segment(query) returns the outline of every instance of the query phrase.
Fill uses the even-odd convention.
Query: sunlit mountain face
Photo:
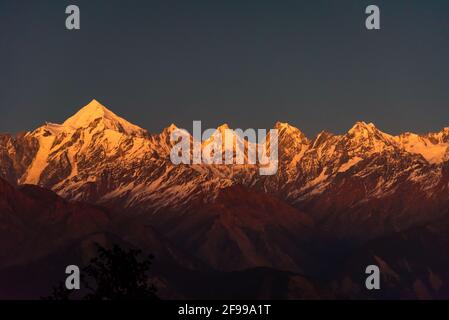
[[[188,278],[197,283],[206,282],[225,294],[229,285],[243,284],[242,279],[258,279],[246,285],[245,298],[311,298],[315,299],[350,298],[449,298],[449,260],[445,258],[448,241],[449,201],[449,128],[426,134],[405,133],[395,136],[381,131],[372,123],[358,122],[344,134],[338,135],[323,131],[315,137],[306,137],[300,129],[278,121],[273,127],[278,130],[279,169],[274,176],[261,176],[257,165],[175,165],[170,161],[171,133],[178,128],[172,125],[155,135],[118,116],[94,99],[62,124],[47,123],[36,129],[16,136],[0,135],[0,260],[0,278],[11,279],[5,289],[0,288],[0,297],[31,297],[45,292],[57,266],[72,261],[82,264],[91,252],[92,242],[115,243],[142,248],[156,255],[155,276],[166,298],[208,297],[206,285],[184,286],[182,279]],[[388,276],[382,279],[386,289],[376,294],[364,290],[365,266],[376,263]],[[43,281],[33,282],[33,289],[25,290],[19,279],[31,267],[41,271]],[[213,142],[213,135],[202,143],[203,147]],[[267,283],[263,290],[253,283]],[[233,298],[231,293],[216,298]]]

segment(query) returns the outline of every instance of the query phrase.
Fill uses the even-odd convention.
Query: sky
[[[172,123],[191,131],[193,120],[201,120],[204,128],[213,128],[227,122],[233,128],[272,128],[276,121],[289,122],[311,137],[324,129],[338,134],[345,132],[357,121],[373,122],[381,130],[394,134],[407,131],[420,132],[436,131],[449,126],[449,0],[344,1],[302,0],[266,1],[222,0],[206,1],[70,0],[0,0],[0,131],[13,133],[36,128],[45,122],[61,123],[94,98],[119,115],[151,132],[158,132]],[[79,5],[81,13],[81,30],[71,31],[65,29],[65,7],[71,4]],[[381,30],[370,31],[365,28],[365,8],[370,4],[379,5],[381,12]]]

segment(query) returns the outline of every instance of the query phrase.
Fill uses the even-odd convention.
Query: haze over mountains
[[[108,225],[107,231],[136,245],[143,242],[146,232],[141,226],[148,226],[149,234],[158,234],[159,248],[173,246],[172,252],[179,251],[177,264],[195,269],[203,264],[219,272],[241,271],[250,268],[263,267],[313,277],[322,272],[331,273],[335,288],[324,290],[315,284],[308,286],[310,296],[344,296],[339,271],[345,272],[342,261],[357,253],[360,248],[374,243],[379,260],[384,249],[377,244],[387,237],[394,239],[400,233],[416,235],[409,229],[418,228],[421,233],[438,221],[446,221],[449,211],[449,128],[423,135],[409,133],[393,136],[379,130],[372,123],[358,122],[346,133],[338,136],[325,131],[312,139],[305,136],[300,130],[285,123],[275,123],[279,133],[279,170],[275,176],[260,176],[256,165],[173,165],[170,160],[170,134],[177,126],[171,125],[158,134],[152,134],[116,115],[98,102],[94,100],[62,124],[47,123],[33,131],[16,136],[0,135],[0,176],[12,186],[35,185],[54,192],[67,201],[98,206],[94,218],[103,210],[109,211],[100,229]],[[416,274],[410,266],[408,281],[400,279],[392,285],[392,296],[423,297],[423,290],[429,296],[440,297],[447,286],[447,273],[441,273],[441,263],[432,273],[432,280],[425,273],[433,267],[425,268],[427,260],[406,257],[392,267],[384,260],[383,268],[403,268],[403,264],[410,260],[416,265],[422,264]],[[9,210],[0,222],[0,238],[9,239],[7,251],[23,245],[8,233],[12,229],[5,221],[15,221],[15,215],[27,212],[8,198]],[[364,283],[350,277],[352,282],[345,296],[354,296]],[[436,237],[439,243],[447,238],[446,231],[439,230]],[[57,249],[43,244],[42,257]],[[16,222],[19,233],[24,240],[28,233],[19,228],[24,222]],[[374,260],[373,255],[368,254],[363,263]],[[339,272],[331,271],[333,263],[338,265]],[[435,276],[443,284],[436,289]],[[420,285],[418,290],[413,286],[417,280]],[[86,222],[93,218],[86,212]],[[49,228],[55,222],[49,217]],[[430,244],[420,245],[424,251]],[[30,210],[39,215],[42,210]],[[70,239],[83,237],[84,233]]]

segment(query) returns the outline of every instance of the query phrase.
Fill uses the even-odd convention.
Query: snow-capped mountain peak
[[[363,121],[359,121],[354,124],[354,125],[348,132],[349,134],[367,137],[367,136],[376,132],[377,130],[376,126],[372,123],[367,123]]]
[[[435,185],[446,186],[441,180],[449,157],[448,129],[429,135],[406,134],[394,137],[379,130],[372,123],[358,122],[346,133],[338,136],[324,131],[311,141],[298,129],[286,123],[277,122],[275,128],[279,130],[278,140],[279,171],[275,177],[261,177],[254,173],[256,169],[253,165],[225,166],[196,165],[192,166],[175,165],[169,160],[174,143],[169,135],[178,128],[173,124],[166,128],[160,134],[146,135],[146,131],[121,118],[94,100],[61,125],[48,123],[16,140],[10,137],[0,140],[0,160],[0,173],[15,183],[38,184],[70,199],[102,203],[121,201],[128,207],[138,207],[144,209],[169,206],[184,207],[190,197],[194,198],[206,193],[212,198],[221,188],[236,184],[252,186],[268,191],[284,194],[295,201],[313,198],[348,179],[366,179],[366,193],[360,198],[377,197],[397,187],[400,182],[409,181],[413,184],[425,182],[427,190]],[[248,164],[247,157],[249,147],[261,142],[249,138],[245,139],[232,132],[235,144],[229,145],[220,136],[229,126],[223,125],[214,130],[212,135],[200,144],[203,154],[214,155],[220,143],[223,150],[245,155],[244,164]]]
[[[299,134],[304,135],[299,129],[287,123],[280,122],[276,122],[275,126],[274,128],[278,130],[280,134],[284,133],[291,134]]]
[[[367,123],[362,121],[358,121],[344,136],[344,141],[350,145],[346,146],[350,149],[360,149],[358,152],[369,154],[375,153],[382,152],[386,150],[390,150],[390,151],[399,147],[396,140],[393,136],[388,134],[381,131],[372,123]]]
[[[296,150],[300,145],[309,144],[310,142],[304,133],[299,129],[287,123],[280,122],[276,122],[274,129],[278,130],[279,140],[284,143],[289,147],[294,144]]]
[[[95,99],[78,111],[78,112],[63,123],[64,127],[73,129],[88,128],[100,124],[104,126],[104,129],[108,129],[131,135],[143,136],[147,131],[135,125],[120,117],[108,109]]]
[[[179,128],[173,123],[169,125],[166,129],[167,131],[172,132],[175,130],[176,130]]]
[[[275,129],[281,130],[282,129],[295,128],[289,124],[285,122],[283,122],[277,121],[275,124]]]
[[[226,123],[225,123],[221,125],[217,128],[217,130],[222,131],[228,129],[230,129],[229,125]]]
[[[380,140],[388,144],[395,144],[395,138],[391,135],[380,130],[372,123],[367,123],[363,121],[357,121],[353,126],[346,134],[356,140],[359,139],[372,140],[372,139],[376,140]]]
[[[206,145],[217,140],[218,137],[220,141],[224,142],[225,139],[227,139],[226,136],[226,130],[231,130],[231,129],[228,124],[225,123],[217,127],[211,136],[204,141],[202,142]],[[233,134],[232,132],[233,137],[235,136],[234,132]]]
[[[161,134],[159,135],[170,138],[171,134],[175,131],[180,129],[176,126],[176,125],[172,123],[167,127],[163,129]]]

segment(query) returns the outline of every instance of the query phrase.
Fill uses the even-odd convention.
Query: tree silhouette
[[[153,300],[158,299],[155,286],[148,281],[148,273],[154,257],[151,255],[142,258],[142,251],[134,249],[125,250],[116,245],[109,249],[96,244],[97,248],[97,256],[91,259],[88,265],[81,271],[81,279],[82,289],[87,293],[82,299],[89,300]],[[72,292],[66,289],[63,283],[58,286],[53,288],[53,295],[47,298],[49,300],[68,300]]]
[[[148,283],[148,272],[154,258],[151,254],[145,259],[138,259],[143,254],[141,250],[130,249],[126,251],[115,245],[109,250],[97,245],[98,257],[93,258],[88,266],[83,269],[82,276],[82,285],[91,292],[84,298],[90,300],[107,300],[130,299],[134,300],[139,299],[157,299],[155,286]]]

